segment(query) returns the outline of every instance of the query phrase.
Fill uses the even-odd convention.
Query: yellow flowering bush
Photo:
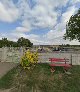
[[[23,56],[21,59],[21,62],[20,63],[23,67],[25,70],[27,68],[28,69],[32,66],[36,64],[38,61],[38,53],[36,52],[30,52],[30,50],[28,50]]]

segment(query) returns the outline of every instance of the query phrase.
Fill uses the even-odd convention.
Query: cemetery
[[[80,92],[80,0],[0,0],[0,92]]]
[[[34,62],[32,58],[28,58],[29,61],[25,61],[25,59],[31,55],[29,51],[28,53],[26,52],[30,49],[28,47],[27,51],[26,48],[18,47],[4,47],[0,48],[0,62],[3,63],[13,63],[16,65],[10,64],[7,66],[10,67],[12,66],[12,68],[10,68],[10,72],[8,69],[9,72],[0,78],[0,87],[1,91],[3,89],[4,91],[2,92],[5,92],[5,90],[9,90],[9,92],[26,92],[26,89],[29,92],[53,92],[53,89],[56,92],[56,91],[61,92],[68,92],[70,91],[75,92],[74,90],[78,90],[77,92],[79,92],[80,90],[79,86],[80,82],[80,64],[80,54],[78,53],[58,52],[51,52],[50,50],[43,52],[39,52],[37,49],[38,57],[38,61],[36,62]],[[55,71],[51,69],[49,58],[57,58],[60,62],[61,57],[63,59],[67,59],[69,60],[69,64],[71,63],[72,65],[70,69],[69,68],[67,73],[65,72],[63,67],[58,66],[54,67]],[[31,53],[35,53],[35,49],[34,48],[30,48]],[[24,56],[28,55],[27,56],[27,57]],[[24,57],[23,58],[23,59],[20,58]],[[31,61],[31,63],[28,62]],[[77,83],[77,84],[75,83],[76,81]],[[21,62],[22,59],[22,64]]]

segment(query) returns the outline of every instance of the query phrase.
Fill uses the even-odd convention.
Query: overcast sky
[[[33,44],[66,44],[73,44],[77,45],[80,44],[79,42],[74,40],[70,42],[71,41],[65,40],[67,41],[63,40],[63,36],[66,31],[65,26],[66,28],[66,22],[69,21],[70,16],[75,14],[80,7],[80,0],[0,0],[0,39],[4,37],[6,37],[10,40],[12,40],[16,41],[18,38],[23,37],[30,39]]]

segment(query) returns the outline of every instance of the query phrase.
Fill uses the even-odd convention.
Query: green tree
[[[26,47],[30,47],[34,44],[32,43],[31,43],[29,39],[26,39],[22,37],[20,38],[19,38],[17,42],[11,41],[10,41],[6,38],[2,38],[2,40],[0,40],[0,47],[6,46],[9,47],[11,46],[16,47],[25,46]]]
[[[66,29],[66,33],[64,35],[64,39],[69,39],[70,41],[75,39],[79,41],[80,43],[80,8],[76,14],[71,16],[68,23],[67,22]]]
[[[0,49],[2,46],[2,40],[0,40]]]
[[[9,41],[8,42],[7,38],[2,38],[2,46],[7,46]]]
[[[26,39],[22,37],[20,38],[19,38],[17,42],[18,44],[18,46],[20,46],[30,47],[34,44],[32,43],[31,43],[29,39]]]

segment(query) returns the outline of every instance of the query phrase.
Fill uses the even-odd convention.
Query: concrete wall
[[[23,49],[22,48],[18,50],[15,50],[15,48],[10,48],[2,47],[4,48],[0,48],[0,61],[3,62],[15,62],[15,63],[19,62],[21,57],[23,54]]]
[[[76,54],[68,53],[40,53],[39,56],[39,62],[49,62],[49,58],[64,58],[69,59],[69,63],[72,63],[72,65],[80,65],[80,54]]]
[[[77,54],[73,53],[64,53],[66,52],[62,53],[59,52],[55,53],[39,53],[39,62],[46,63],[44,62],[49,62],[49,58],[53,58],[51,57],[58,58],[65,58],[69,59],[69,63],[71,63],[71,58],[72,60],[72,64],[75,65],[80,65],[80,54],[76,53]],[[15,48],[10,48],[12,49],[8,48],[4,47],[6,48],[0,48],[0,62],[13,62],[17,63],[21,60],[20,59],[24,52],[23,48],[21,48],[17,50],[17,48],[15,51]]]
[[[80,65],[80,54],[72,54],[72,64],[75,65]]]

